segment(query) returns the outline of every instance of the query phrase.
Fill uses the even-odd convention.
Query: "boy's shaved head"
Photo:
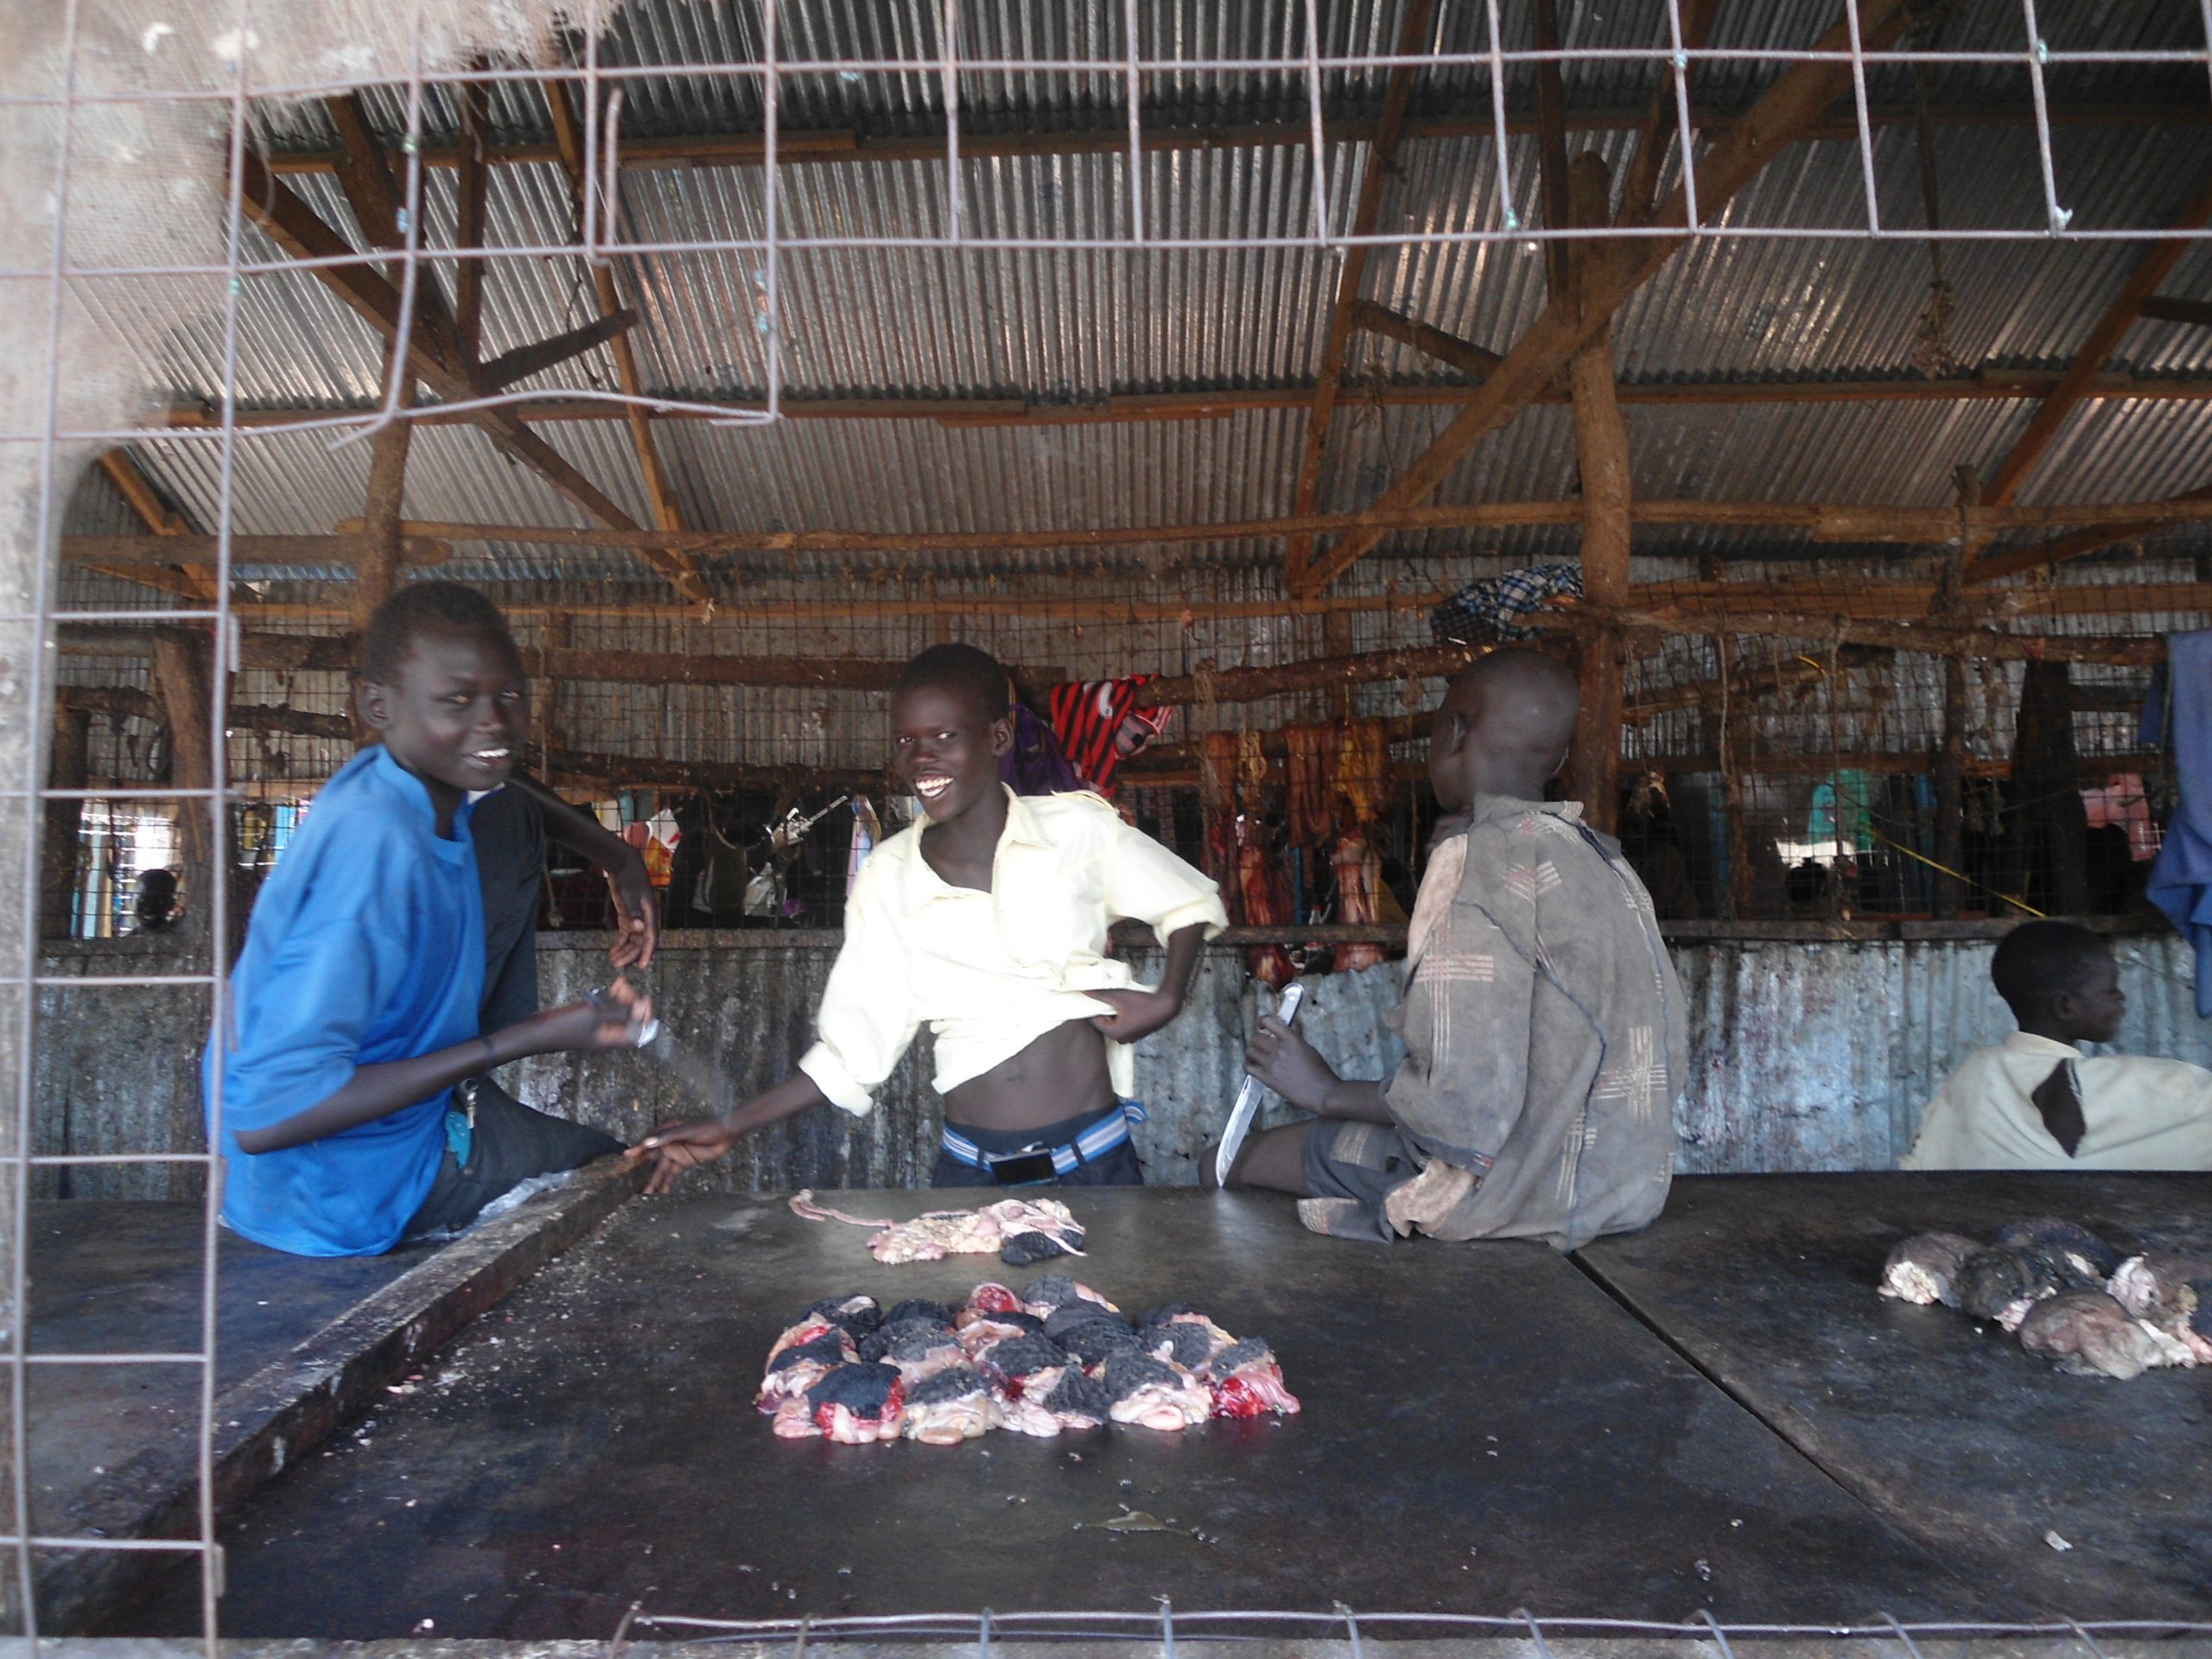
[[[2013,928],[1999,944],[1990,963],[1992,983],[2024,1027],[2047,1016],[2054,1002],[2062,996],[2078,997],[2094,992],[2103,979],[2114,976],[2113,957],[2106,940],[2084,927],[2062,921],[2032,920]]]
[[[989,653],[967,644],[948,643],[926,647],[908,663],[893,688],[893,700],[921,687],[947,690],[974,698],[981,707],[987,724],[1005,718],[1012,703],[1006,670]]]
[[[1461,810],[1479,793],[1540,799],[1544,785],[1562,763],[1573,736],[1580,701],[1574,670],[1555,658],[1527,648],[1492,652],[1461,672],[1452,683],[1440,706],[1431,741],[1430,774],[1439,800],[1447,811]]]
[[[404,585],[377,608],[362,636],[359,654],[359,676],[364,681],[389,685],[398,675],[417,636],[424,632],[484,635],[500,642],[519,658],[508,625],[495,604],[480,591],[451,581],[426,581]]]

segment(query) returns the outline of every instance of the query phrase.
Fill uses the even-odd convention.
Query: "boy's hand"
[[[609,950],[609,961],[616,969],[649,965],[657,946],[658,927],[657,898],[642,856],[625,845],[626,857],[605,873],[613,903],[618,936]]]
[[[1116,1012],[1092,1017],[1091,1025],[1114,1041],[1130,1044],[1168,1025],[1181,1010],[1182,997],[1164,988],[1151,991],[1134,989],[1103,989],[1084,993],[1113,1005]]]
[[[1332,1090],[1342,1081],[1306,1040],[1278,1018],[1265,1015],[1260,1021],[1246,1056],[1247,1071],[1291,1104],[1308,1111],[1321,1112]]]
[[[645,1190],[646,1196],[657,1195],[669,1191],[683,1170],[717,1160],[729,1152],[737,1137],[721,1120],[710,1118],[667,1123],[641,1141],[627,1149],[624,1155],[632,1161],[649,1156],[655,1160]]]
[[[624,1017],[612,1019],[602,1007],[588,999],[539,1012],[510,1028],[521,1041],[517,1054],[633,1048],[653,1016],[650,999],[619,976],[601,995],[606,1001],[620,1007]]]

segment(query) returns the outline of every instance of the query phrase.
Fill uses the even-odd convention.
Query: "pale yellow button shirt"
[[[2181,1061],[2140,1056],[2088,1056],[2070,1045],[2016,1029],[1999,1046],[1976,1050],[1955,1070],[1929,1103],[1914,1147],[1898,1166],[1906,1169],[2089,1169],[2153,1171],[2212,1171],[2212,1071]],[[2086,1132],[2070,1158],[2048,1129],[2032,1096],[2057,1064],[2075,1064]]]
[[[818,1040],[798,1064],[833,1103],[858,1116],[870,1110],[873,1090],[888,1077],[925,1021],[936,1035],[934,1085],[943,1094],[988,1071],[1060,1024],[1114,1010],[1090,992],[1135,985],[1128,964],[1106,956],[1109,924],[1122,918],[1147,923],[1162,942],[1185,926],[1203,924],[1210,938],[1227,925],[1217,883],[1125,822],[1108,802],[1093,794],[1021,797],[1008,791],[1007,820],[995,851],[990,892],[954,887],[942,880],[922,856],[919,823],[886,840],[864,864],[847,904],[844,939],[817,1013]],[[1126,1045],[1108,1042],[1109,1074],[1117,1096],[1132,1096],[1134,1054]]]

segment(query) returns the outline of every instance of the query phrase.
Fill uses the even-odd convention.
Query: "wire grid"
[[[1920,1659],[1916,1637],[1951,1640],[2045,1638],[2105,1659],[2098,1636],[2164,1639],[2212,1634],[2212,1624],[2182,1621],[1901,1622],[1885,1612],[1870,1623],[1817,1625],[1717,1620],[1709,1611],[1684,1623],[1596,1618],[1541,1617],[1523,1608],[1502,1616],[1357,1610],[1339,1602],[1332,1611],[1178,1610],[1163,1596],[1156,1611],[978,1611],[734,1620],[627,1610],[612,1637],[616,1651],[642,1627],[705,1641],[791,1642],[795,1656],[816,1643],[909,1638],[974,1642],[987,1659],[994,1641],[1103,1641],[1157,1644],[1163,1659],[1173,1659],[1177,1641],[1280,1641],[1282,1629],[1296,1629],[1317,1640],[1342,1636],[1355,1657],[1363,1650],[1363,1637],[1400,1640],[1484,1637],[1527,1638],[1541,1659],[1551,1659],[1550,1637],[1640,1637],[1708,1642],[1730,1659],[1732,1639],[1877,1643],[1903,1646],[1908,1659]]]
[[[1110,50],[1024,56],[964,51],[960,0],[941,0],[936,52],[812,54],[779,49],[785,6],[760,0],[751,54],[741,58],[606,61],[606,6],[585,8],[580,60],[550,68],[439,65],[424,60],[421,0],[410,12],[414,50],[404,70],[358,79],[255,79],[250,50],[223,87],[83,92],[77,83],[80,0],[67,0],[60,85],[0,102],[59,112],[54,224],[47,259],[0,272],[48,295],[49,373],[38,423],[0,433],[40,454],[41,543],[62,520],[58,451],[80,440],[213,449],[213,598],[180,605],[118,589],[63,603],[41,563],[23,623],[210,626],[219,656],[238,655],[232,539],[239,524],[241,443],[311,437],[338,468],[391,422],[501,410],[550,397],[737,426],[767,425],[783,413],[787,259],[868,249],[929,254],[1301,251],[1338,257],[1352,248],[1501,248],[1665,234],[1713,245],[1733,239],[2090,244],[2204,239],[2205,227],[2083,222],[2055,153],[2048,79],[2073,71],[2212,70],[2212,44],[2124,50],[2050,44],[2031,0],[2021,0],[2018,40],[1974,51],[1872,46],[1851,8],[1840,46],[1690,44],[1675,0],[1663,0],[1663,35],[1643,44],[1536,50],[1508,34],[1510,8],[1485,6],[1486,36],[1414,54],[1324,48],[1321,6],[1306,0],[1304,39],[1275,55],[1173,54],[1147,48],[1145,9],[1125,0]],[[251,285],[321,270],[396,266],[403,338],[437,273],[472,259],[512,270],[579,255],[588,263],[739,257],[758,386],[742,404],[563,381],[417,407],[404,404],[397,361],[366,408],[242,423],[238,374]],[[805,612],[822,573],[793,568],[780,583],[749,572],[743,619],[669,619],[662,649],[900,658],[952,618],[1018,664],[1040,660],[1083,678],[1146,662],[1180,674],[1420,643],[1422,607],[1482,563],[1460,556],[1408,571],[1332,632],[1319,616],[1270,613],[1281,590],[1234,563],[1052,572],[994,596],[994,570],[922,579],[931,608],[847,615],[834,626]],[[1843,639],[1677,630],[1638,661],[1631,694],[1722,681],[1718,700],[1703,693],[1630,741],[1638,765],[1714,754],[1740,784],[1749,762],[1827,748],[1831,760],[1923,742],[1931,669],[1904,652],[1883,667],[1843,658]],[[229,179],[219,260],[73,262],[67,234],[75,115],[101,104],[207,103],[226,113]],[[1902,226],[1883,215],[1871,86],[1944,68],[2022,73],[2031,87],[2039,213],[2028,224]],[[499,90],[550,80],[582,93],[582,154],[578,238],[465,247],[435,242],[424,166],[426,109],[473,85]],[[273,256],[246,225],[236,181],[269,106],[364,87],[402,107],[402,245],[308,258]],[[1689,81],[1698,74],[1782,74],[1817,61],[1847,67],[1860,213],[1810,225],[1700,199]],[[1676,115],[1659,188],[1679,192],[1657,213],[1592,228],[1535,221],[1529,145],[1510,130],[1507,86],[1546,65],[1644,66],[1668,75]],[[63,294],[141,280],[206,278],[221,284],[218,418],[198,430],[60,421]],[[1488,93],[1495,194],[1484,221],[1355,229],[1343,162],[1324,118],[1332,92],[1405,68],[1456,78]],[[935,86],[944,134],[940,187],[919,228],[834,232],[793,212],[780,156],[785,92],[870,79]],[[1295,211],[1230,236],[1180,231],[1175,179],[1148,161],[1145,112],[1157,87],[1243,75],[1296,90],[1309,127]],[[1116,222],[1106,229],[1025,232],[969,182],[962,111],[1038,79],[1063,80],[1124,115],[1127,144],[1102,162],[1116,183]],[[564,718],[640,748],[820,767],[880,747],[882,709],[868,693],[796,690],[739,699],[703,688],[567,687]],[[757,111],[760,171],[738,234],[669,236],[623,188],[625,110],[677,79],[741,86]],[[26,1634],[35,1636],[35,1549],[185,1550],[200,1555],[205,1632],[213,1652],[220,1576],[211,1463],[217,1195],[208,1181],[199,1351],[66,1357],[68,1363],[193,1364],[200,1372],[200,1524],[193,1540],[53,1538],[33,1533],[26,1459],[13,1466],[12,1538]],[[280,766],[263,736],[236,740],[221,673],[210,689],[213,790],[187,791],[131,775],[130,715],[110,716],[102,798],[178,801],[207,814],[214,866],[230,866],[232,799],[245,784],[291,786],[335,767],[336,739],[287,746]],[[74,1161],[35,1154],[32,1131],[35,998],[25,997],[21,1037],[9,1387],[21,1435],[30,1367],[65,1358],[30,1352],[26,1308],[27,1217],[35,1168],[60,1162],[162,1160],[213,1169],[208,1154],[153,1152]],[[1433,694],[1433,679],[1190,709],[1179,736],[1408,711]],[[60,685],[129,683],[136,658],[73,658],[49,671],[41,652],[28,688],[36,708]],[[334,716],[344,708],[338,677],[254,674],[239,689]],[[212,1031],[223,1028],[226,988],[219,975],[112,975],[67,982],[208,987]],[[1855,1633],[2075,1633],[2148,1626],[1905,1627],[1891,1623]],[[1203,625],[1164,611],[1114,620],[1114,607],[1159,606],[1163,584],[1209,610]],[[2009,683],[1983,672],[1984,744],[1994,760]],[[230,934],[226,883],[211,880],[206,896],[216,949]],[[94,794],[44,787],[42,748],[18,796],[37,803]],[[1764,666],[1775,691],[1732,698],[1726,680]],[[635,652],[639,631],[611,625],[578,642]],[[827,1637],[849,1622],[710,1628]],[[24,914],[35,914],[41,871],[35,842],[23,870]],[[2113,721],[2096,719],[2083,734],[2094,752],[2124,741]],[[1528,1630],[1542,1645],[1541,1623],[1517,1619],[1426,1622]],[[1403,1624],[1416,1615],[1344,1615],[1346,1631]],[[1183,1626],[1301,1616],[1185,1613]],[[1830,1633],[1707,1624],[1712,1636]],[[14,983],[41,982],[35,941]],[[236,38],[248,39],[253,8],[238,0]],[[1163,1604],[1160,1640],[1172,1651],[1175,1618]],[[1568,1628],[1681,1630],[1586,1620]],[[953,1623],[988,1638],[988,1614]],[[296,626],[322,632],[332,618],[301,614]],[[220,1081],[209,1115],[219,1135]]]

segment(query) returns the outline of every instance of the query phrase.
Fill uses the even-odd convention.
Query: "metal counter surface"
[[[1166,1435],[1124,1427],[1039,1440],[998,1432],[954,1448],[777,1440],[751,1403],[772,1338],[811,1300],[836,1292],[957,1300],[979,1281],[1033,1278],[985,1255],[893,1268],[873,1262],[860,1229],[798,1220],[781,1198],[706,1195],[635,1203],[480,1321],[346,1440],[285,1472],[228,1528],[229,1636],[605,1637],[634,1601],[653,1612],[745,1617],[956,1609],[1209,1607],[1418,1609],[1808,1621],[2005,1612],[1843,1491],[1657,1340],[1567,1261],[1533,1244],[1366,1246],[1306,1234],[1285,1199],[1160,1190],[1066,1193],[1090,1234],[1086,1258],[1063,1264],[1132,1312],[1174,1299],[1197,1302],[1234,1332],[1271,1338],[1305,1413]],[[194,1611],[181,1596],[108,1626],[116,1634],[190,1631]],[[831,1199],[858,1213],[907,1217],[931,1205],[931,1193],[848,1192]],[[1127,1509],[1150,1513],[1175,1531],[1103,1530]]]
[[[2129,1382],[2061,1375],[1989,1320],[1880,1299],[1876,1289],[1890,1248],[1911,1233],[1942,1230],[1984,1238],[2006,1220],[2051,1215],[2084,1224],[2118,1248],[2212,1248],[2212,1176],[2060,1173],[1713,1176],[1679,1179],[1664,1215],[1645,1233],[1595,1243],[1580,1257],[1599,1278],[1707,1372],[1847,1486],[1976,1584],[2020,1605],[2076,1618],[2212,1618],[2212,1368],[2158,1370]]]

